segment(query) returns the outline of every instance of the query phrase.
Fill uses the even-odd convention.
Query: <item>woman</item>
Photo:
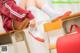
[[[36,26],[33,27],[33,26],[31,25],[30,29],[25,31],[26,36],[30,38],[27,38],[27,41],[28,41],[29,45],[31,47],[30,49],[31,49],[31,53],[49,53],[49,51],[46,45],[42,43],[36,42],[35,39],[38,41],[40,41],[40,42],[44,42],[45,35],[44,35],[44,23],[49,22],[52,16],[52,19],[56,19],[57,16],[62,16],[60,15],[61,13],[56,12],[56,14],[58,14],[58,15],[54,15],[55,14],[55,11],[53,11],[53,9],[46,2],[44,3],[44,1],[43,0],[19,0],[19,3],[18,3],[18,0],[16,0],[17,3],[20,4],[19,6],[22,7],[23,9],[27,9],[31,11],[35,18],[35,21],[33,23],[35,23],[36,22]],[[30,35],[32,35],[32,36],[29,36],[27,32],[29,32]],[[33,38],[35,38],[34,40]],[[32,38],[32,37],[34,37]],[[36,38],[35,38],[36,37]],[[45,40],[46,40],[46,39]]]
[[[12,21],[14,18],[15,20],[15,16],[17,20],[22,21],[26,18],[25,17],[31,20],[35,19],[34,18],[34,16],[28,11],[23,9],[16,5],[15,1],[13,0],[1,0],[0,3],[0,14],[2,17],[3,21],[3,25],[4,29],[8,32],[8,31],[12,31],[13,30]]]

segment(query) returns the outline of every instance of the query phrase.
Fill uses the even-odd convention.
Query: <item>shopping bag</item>
[[[30,53],[49,53],[49,50],[46,44],[45,43],[44,39],[43,38],[39,36],[40,37],[35,37],[34,34],[32,35],[27,28],[26,30],[24,30],[26,36],[25,37],[29,47],[30,51]],[[41,40],[41,38],[42,38],[42,39]]]
[[[76,32],[74,32],[69,34],[65,34],[65,36],[63,36],[59,38],[58,38],[57,42],[56,46],[57,44],[56,48],[57,46],[57,53],[80,53],[80,29],[76,24],[72,24],[74,25],[71,25],[70,30],[71,33],[73,28],[74,26],[76,28]]]
[[[48,39],[48,44],[47,44],[50,49],[55,49],[56,47],[56,41],[58,37],[59,36],[64,34],[64,32],[62,26],[62,21],[63,20],[59,19],[53,22],[45,23],[44,25],[44,29],[46,33],[46,35]]]

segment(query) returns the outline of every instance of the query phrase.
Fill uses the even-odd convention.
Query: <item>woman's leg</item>
[[[49,4],[44,0],[34,0],[37,7],[41,9],[42,9],[44,5]]]
[[[31,53],[49,53],[49,51],[47,45],[46,46],[45,42],[42,41],[46,39],[43,38],[45,37],[44,34],[44,22],[47,22],[48,19],[46,19],[50,17],[44,13],[44,12],[39,9],[35,7],[31,7],[30,9],[29,7],[27,8],[31,11],[35,18],[37,25],[37,30],[32,29],[34,30],[29,30],[29,34],[26,33],[27,29],[25,32],[27,38],[31,51]],[[33,36],[32,37],[32,35],[33,35]],[[37,38],[34,38],[35,37]]]
[[[49,5],[47,1],[43,0],[35,0],[35,2],[38,8],[39,8],[49,15],[51,18],[52,19],[56,19],[56,17],[60,16],[62,12],[55,10]]]
[[[20,5],[19,6],[24,9],[26,8],[26,0],[21,0]]]
[[[40,30],[37,31],[42,31],[40,33],[43,32],[43,29],[41,25],[43,24],[39,22],[47,22],[49,20],[49,16],[45,13],[43,11],[36,7],[36,5],[33,3],[35,1],[33,0],[33,2],[31,2],[32,4],[29,4],[29,6],[26,8],[31,11],[34,16],[36,21],[37,27],[39,29],[40,28]],[[30,3],[30,0],[28,1],[28,0],[27,1]],[[34,4],[33,6],[32,4]],[[39,24],[40,23],[40,25]],[[27,3],[28,4],[28,3]],[[41,27],[40,26],[41,26]]]
[[[35,2],[34,0],[26,0],[26,5],[27,9],[29,7],[36,7]]]
[[[48,22],[46,21],[50,20],[49,16],[44,12],[38,8],[37,9],[35,0],[26,0],[27,4],[26,2],[27,9],[31,11],[35,18],[37,25],[37,29],[39,27],[40,28],[39,26],[41,25],[38,26],[38,23],[42,22]],[[41,26],[42,29],[40,30],[43,30],[43,28]],[[41,24],[42,24],[43,23],[41,23]]]
[[[16,4],[20,7],[24,9],[25,9],[26,4],[26,0],[15,0]]]
[[[37,30],[35,30],[33,29],[33,30],[29,30],[30,33],[33,34],[35,37],[37,37],[37,39],[41,39],[44,40],[44,28],[43,28],[44,27],[44,22],[47,22],[49,20],[49,16],[41,10],[39,8],[36,7],[35,2],[34,0],[27,0],[27,4],[26,5],[27,5],[27,9],[30,10],[34,16],[36,21],[36,25],[37,25]],[[31,46],[31,50],[32,50],[31,52],[33,53],[49,53],[48,50],[47,46],[46,47],[44,42],[42,45],[41,44],[38,44],[39,43],[34,41],[35,39],[28,42],[32,42],[33,45],[30,45]],[[37,46],[36,48],[35,46]],[[39,41],[39,40],[36,40]],[[34,47],[32,48],[32,47]],[[31,38],[32,39],[32,38]],[[41,45],[41,46],[40,45]],[[44,45],[44,46],[43,46]],[[39,46],[40,46],[40,47]],[[45,47],[44,46],[45,46]],[[34,49],[33,49],[34,48]]]

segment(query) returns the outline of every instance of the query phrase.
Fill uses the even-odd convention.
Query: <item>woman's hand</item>
[[[36,28],[36,20],[34,19],[30,21],[30,27],[32,28]]]

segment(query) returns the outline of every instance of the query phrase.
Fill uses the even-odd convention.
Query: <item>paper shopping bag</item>
[[[77,28],[76,29],[76,32],[71,33],[69,34],[65,34],[65,35],[59,38],[58,38],[57,42],[56,46],[57,44],[57,53],[80,53],[80,29],[76,24],[72,24],[74,25],[71,25],[70,30],[70,32],[72,32],[73,27]]]

